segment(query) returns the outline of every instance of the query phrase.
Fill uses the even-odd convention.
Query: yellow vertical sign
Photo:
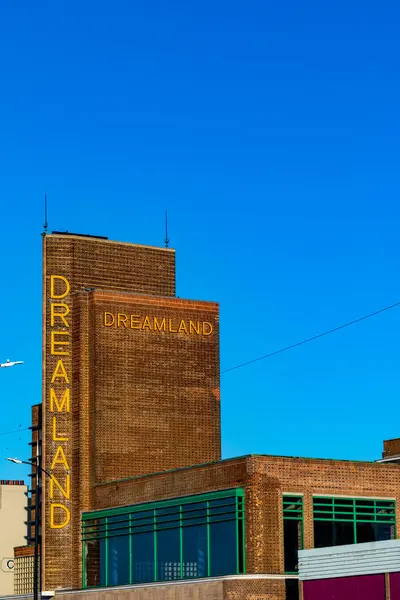
[[[70,437],[62,431],[66,421],[65,416],[70,412],[71,406],[70,381],[70,360],[61,357],[70,357],[70,339],[71,323],[69,317],[71,311],[67,303],[70,290],[70,283],[66,278],[60,275],[50,275],[50,358],[55,358],[51,365],[52,376],[47,401],[47,410],[53,414],[51,422],[52,441],[57,444],[50,468],[51,472],[57,468],[57,476],[52,473],[49,488],[50,506],[49,523],[51,529],[62,529],[69,524],[71,515],[68,501],[71,497],[71,481],[70,466],[67,459],[69,453]]]

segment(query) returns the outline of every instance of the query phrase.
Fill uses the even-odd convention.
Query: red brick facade
[[[145,247],[71,235],[48,235],[43,240],[43,337],[45,341],[43,361],[43,466],[53,472],[58,483],[43,479],[43,589],[79,586],[81,557],[80,536],[81,511],[94,508],[95,485],[107,481],[220,459],[219,348],[218,304],[175,299],[175,254],[173,250]]]
[[[309,459],[255,455],[241,458],[226,460],[211,464],[112,483],[97,485],[95,493],[95,509],[133,504],[242,486],[245,490],[246,520],[246,573],[284,575],[282,494],[286,493],[301,494],[304,498],[304,534],[305,548],[313,548],[313,526],[312,495],[331,495],[397,499],[397,536],[400,536],[400,466],[376,463]]]

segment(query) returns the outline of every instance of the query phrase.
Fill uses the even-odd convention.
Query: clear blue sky
[[[97,2],[4,0],[0,4],[0,79],[1,321],[0,358],[25,359],[25,366],[0,372],[1,432],[30,425],[30,404],[41,401],[41,259],[42,201],[45,190],[48,195],[50,228],[104,235],[114,239],[157,245],[163,243],[163,210],[169,207],[171,243],[177,250],[178,296],[218,301],[221,309],[221,368],[228,368],[400,300],[399,268],[400,192],[400,89],[399,66],[400,10],[396,2],[364,2],[187,0]],[[303,347],[222,376],[223,457],[252,453],[264,453],[362,459],[379,459],[382,439],[400,436],[400,308]],[[0,478],[19,478],[25,471],[2,460],[7,455],[28,457],[27,432],[0,437]]]

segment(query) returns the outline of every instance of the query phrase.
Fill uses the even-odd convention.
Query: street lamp
[[[31,468],[34,463],[36,468],[35,505],[35,526],[34,549],[34,573],[33,596],[34,600],[38,600],[41,599],[41,584],[40,587],[38,582],[42,580],[39,577],[39,550],[40,540],[41,510],[41,493],[39,473],[40,471],[51,478],[53,476],[45,469],[40,466],[39,446],[37,441],[37,448],[36,459],[32,459],[32,461],[26,461],[15,458],[6,458],[6,460],[16,464],[25,464],[31,466]]]
[[[24,361],[18,361],[10,362],[9,358],[5,363],[0,363],[0,368],[9,368],[20,364],[24,364]]]

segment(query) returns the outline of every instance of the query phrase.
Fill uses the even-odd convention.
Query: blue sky
[[[1,433],[30,425],[30,405],[41,400],[41,242],[43,193],[48,194],[50,229],[86,232],[139,243],[162,245],[164,209],[169,209],[171,244],[177,251],[177,284],[180,297],[219,300],[221,313],[221,368],[226,369],[400,300],[399,270],[400,118],[399,50],[400,8],[393,2],[301,2],[174,0],[96,2],[3,0],[0,6],[0,82],[1,319],[0,358],[25,359],[24,367],[0,371]],[[252,453],[299,455],[368,460],[380,457],[382,439],[400,436],[399,408],[400,307],[313,343],[222,376],[223,457]],[[27,432],[0,436],[0,478],[20,478],[26,471],[2,461],[7,455],[28,457]]]

